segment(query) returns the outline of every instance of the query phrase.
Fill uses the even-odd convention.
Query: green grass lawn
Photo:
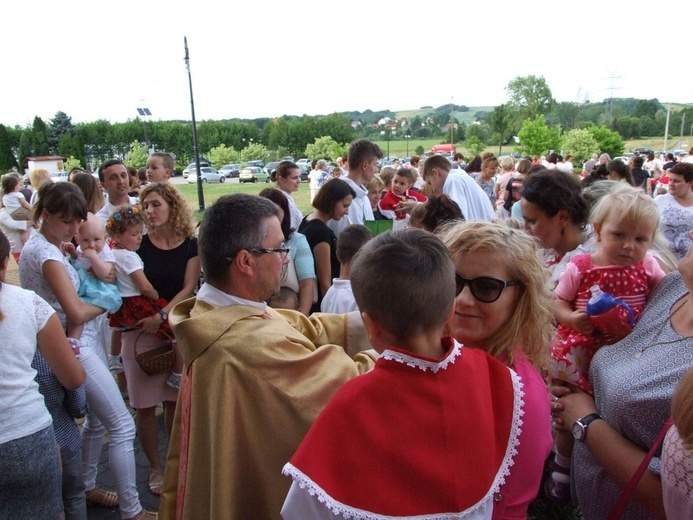
[[[210,207],[220,196],[236,193],[258,194],[264,189],[270,187],[276,187],[276,183],[232,183],[228,181],[224,183],[214,184],[203,184],[204,208]],[[201,217],[199,210],[200,206],[198,198],[197,184],[177,184],[176,186],[189,202],[194,212],[196,220],[200,221]],[[304,216],[312,211],[312,207],[310,204],[310,191],[308,183],[303,182],[299,187],[299,191],[293,194],[294,199]]]

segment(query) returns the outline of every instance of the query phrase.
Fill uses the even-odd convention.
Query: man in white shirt
[[[431,185],[436,195],[446,194],[459,205],[466,221],[479,220],[490,221],[496,216],[489,198],[480,186],[462,168],[451,172],[451,164],[444,156],[435,155],[425,159],[422,178]]]
[[[340,177],[353,189],[356,194],[347,214],[339,221],[330,220],[327,225],[334,232],[337,237],[344,228],[352,224],[359,224],[363,225],[365,220],[374,220],[372,208],[364,184],[370,181],[377,172],[377,161],[383,157],[382,151],[377,145],[366,139],[361,139],[351,143],[348,154],[348,160],[349,174]]]
[[[99,179],[102,187],[106,193],[107,197],[106,203],[103,208],[96,213],[96,216],[106,223],[108,219],[115,211],[118,206],[126,204],[135,204],[137,199],[128,195],[130,188],[130,184],[128,171],[122,161],[114,159],[103,162],[99,169]]]

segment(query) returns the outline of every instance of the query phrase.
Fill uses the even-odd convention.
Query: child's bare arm
[[[32,206],[25,198],[21,197],[20,196],[19,201],[20,205],[26,209],[29,210],[33,209],[32,208]]]
[[[96,278],[108,283],[112,283],[115,282],[115,268],[113,263],[109,262],[104,262],[98,257],[98,253],[93,249],[87,249],[82,252],[82,255],[90,261],[91,265],[91,270]]]
[[[146,277],[143,270],[138,270],[131,273],[130,275],[137,288],[142,295],[154,300],[157,300],[159,297],[158,293],[153,287]]]
[[[554,301],[555,307],[555,317],[559,322],[569,326],[581,333],[588,334],[592,332],[593,328],[589,315],[583,310],[575,310],[570,302],[557,297]]]

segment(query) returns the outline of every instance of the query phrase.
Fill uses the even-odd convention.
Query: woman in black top
[[[346,214],[356,194],[347,183],[339,179],[331,179],[322,185],[312,203],[314,211],[305,217],[302,221],[298,231],[306,236],[314,257],[315,271],[318,279],[317,290],[318,297],[310,312],[320,311],[320,304],[324,295],[331,286],[333,279],[339,277],[340,264],[336,256],[336,237],[332,230],[328,228],[327,223],[330,219],[338,221]]]
[[[154,335],[175,305],[181,301],[193,296],[199,277],[201,269],[197,246],[197,239],[194,235],[194,220],[188,202],[171,183],[154,183],[146,186],[141,192],[140,199],[146,219],[147,234],[143,236],[138,253],[144,264],[144,274],[160,296],[169,302],[160,312],[139,321],[141,329],[148,333],[139,338],[140,331],[124,332],[122,342],[123,362],[127,378],[130,404],[137,409],[136,423],[138,436],[150,465],[149,489],[153,494],[159,495],[163,484],[161,462],[158,451],[158,432],[155,412],[157,404],[163,401],[167,433],[171,432],[178,390],[167,383],[168,374],[149,376],[142,372],[134,358],[134,347],[136,340],[139,353],[162,345]],[[182,363],[181,355],[177,355],[174,372],[180,374]]]

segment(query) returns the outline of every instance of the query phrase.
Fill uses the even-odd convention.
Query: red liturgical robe
[[[372,371],[349,381],[339,390],[318,418],[283,472],[295,479],[282,511],[284,518],[305,518],[307,513],[312,517],[321,510],[331,515],[340,514],[346,518],[369,519],[419,516],[423,518],[492,518],[494,494],[500,490],[516,453],[522,420],[523,395],[518,375],[480,349],[465,348],[450,338],[446,338],[447,355],[441,360],[426,359],[394,348],[384,351]]]

